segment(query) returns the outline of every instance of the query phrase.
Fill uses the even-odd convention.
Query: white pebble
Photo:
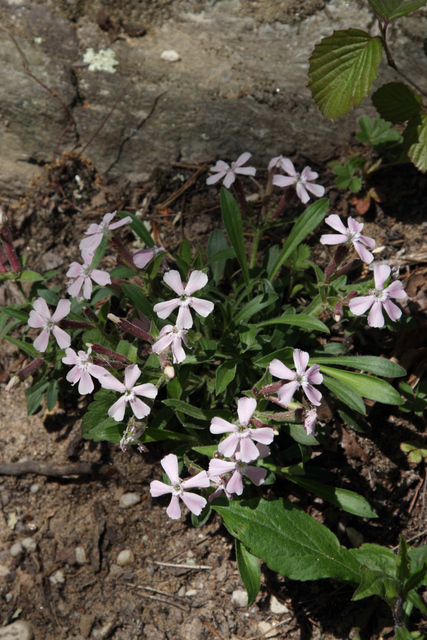
[[[189,597],[193,597],[194,596],[198,593],[196,589],[190,589],[185,592],[185,596]]]
[[[32,553],[36,551],[37,547],[37,543],[33,538],[29,537],[22,540],[22,545],[27,551]]]
[[[234,590],[232,594],[231,600],[232,604],[233,604],[238,607],[246,607],[248,603],[248,595],[246,591],[240,590]]]
[[[266,638],[272,638],[277,637],[278,633],[271,624],[265,621],[262,621],[258,623],[258,627],[261,635],[265,637]]]
[[[120,498],[119,502],[119,506],[123,508],[128,508],[133,506],[140,502],[141,498],[140,497],[137,493],[124,493]]]
[[[270,605],[270,609],[271,613],[278,614],[284,614],[289,613],[289,609],[288,608],[285,604],[280,602],[275,596],[271,596]]]
[[[16,542],[18,543],[13,544],[11,548],[10,549],[10,553],[12,557],[16,557],[21,554],[23,550],[22,546],[20,542]]]
[[[77,546],[75,549],[75,553],[76,561],[78,565],[83,565],[87,562],[85,550],[82,546]]]
[[[0,628],[0,640],[33,640],[34,636],[33,628],[29,623],[25,621],[19,620],[5,627]]]
[[[63,573],[60,569],[53,574],[53,575],[49,577],[49,581],[50,581],[52,585],[61,584],[65,583],[65,578]]]
[[[164,60],[170,62],[175,62],[180,60],[180,56],[176,50],[166,50],[164,51],[163,51],[160,57]]]
[[[179,598],[184,596],[186,591],[184,586],[180,588],[177,594]]]
[[[30,492],[33,494],[36,494],[40,489],[40,485],[36,483],[34,484],[32,484],[30,488]]]
[[[120,552],[117,558],[117,564],[121,566],[124,566],[129,565],[134,563],[135,559],[134,553],[130,550],[127,549]]]

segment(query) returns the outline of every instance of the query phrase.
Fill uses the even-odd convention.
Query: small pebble
[[[23,539],[21,545],[29,552],[34,553],[37,549],[37,543],[33,538],[29,537],[24,539]]]
[[[170,62],[175,62],[180,60],[180,56],[176,50],[166,50],[164,51],[163,51],[160,57],[164,60]]]
[[[87,562],[85,550],[82,546],[79,546],[75,548],[75,555],[77,564],[82,565],[83,565]]]
[[[5,576],[9,574],[9,570],[7,567],[7,566],[0,564],[0,578],[4,578]]]
[[[10,495],[8,491],[3,491],[1,494],[1,500],[2,506],[6,506],[9,504],[10,500]]]
[[[193,597],[194,596],[198,593],[196,589],[190,589],[185,592],[185,596],[189,597]]]
[[[186,591],[185,587],[181,587],[178,592],[178,594],[177,592],[178,597],[182,597],[184,596]]]
[[[234,590],[232,594],[231,600],[232,604],[233,604],[238,607],[246,607],[248,603],[248,595],[246,591],[240,590]]]
[[[33,494],[36,494],[40,489],[40,485],[36,483],[34,484],[32,484],[30,488],[30,492]]]
[[[20,555],[23,551],[23,549],[20,541],[16,543],[11,546],[10,550],[10,554],[12,557],[16,557]]]
[[[52,585],[61,584],[65,583],[65,578],[63,573],[60,569],[53,574],[53,575],[49,577],[49,581],[50,581]]]
[[[258,628],[260,632],[260,634],[266,638],[272,638],[277,637],[278,633],[271,624],[265,621],[262,621],[258,623]]]
[[[270,609],[271,613],[278,614],[284,614],[289,613],[289,609],[288,608],[285,604],[280,602],[275,596],[271,596],[270,605]]]
[[[19,620],[5,627],[0,627],[0,640],[33,640],[34,636],[33,628],[29,623],[25,621]]]
[[[117,564],[121,566],[124,566],[132,564],[135,560],[135,558],[134,553],[130,550],[127,549],[120,552],[117,558]]]
[[[123,508],[128,508],[133,506],[140,502],[141,499],[138,493],[124,493],[120,498],[119,502],[119,506]]]

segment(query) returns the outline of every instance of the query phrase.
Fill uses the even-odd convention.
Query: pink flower
[[[116,212],[105,214],[102,221],[100,224],[91,224],[89,228],[85,233],[90,238],[86,238],[81,241],[79,247],[81,251],[88,250],[94,254],[99,245],[101,244],[103,237],[105,237],[110,240],[112,236],[112,230],[132,222],[132,218],[128,216],[112,224],[110,222],[116,214]]]
[[[306,430],[307,435],[317,435],[315,431],[315,427],[317,420],[317,410],[314,408],[309,409],[311,410],[303,409],[304,426],[305,432]]]
[[[162,247],[153,246],[153,247],[143,249],[139,249],[133,253],[133,262],[137,268],[141,269],[145,268],[152,259],[154,257],[160,253],[166,250]]]
[[[209,495],[208,500],[210,502],[215,499],[221,496],[223,490],[228,500],[232,500],[232,494],[227,491],[226,485],[228,481],[228,477],[222,476],[212,476],[208,471],[208,475],[211,481],[212,485],[216,487],[215,491]]]
[[[267,445],[273,441],[274,437],[274,431],[271,427],[253,428],[248,427],[258,402],[253,398],[239,398],[237,410],[239,419],[238,424],[232,424],[222,418],[214,417],[211,422],[210,429],[211,433],[216,434],[231,432],[229,436],[219,444],[218,450],[224,457],[231,457],[235,452],[239,451],[242,462],[247,463],[259,457],[259,451],[254,441]]]
[[[272,171],[273,169],[277,169],[281,167],[281,161],[286,159],[281,155],[278,156],[271,159],[268,165],[268,171]]]
[[[319,364],[312,365],[307,371],[309,353],[296,348],[293,353],[293,358],[296,369],[295,373],[276,358],[270,363],[269,368],[270,373],[274,376],[291,382],[283,385],[278,391],[278,400],[283,406],[287,406],[298,388],[301,386],[305,394],[311,403],[317,406],[321,405],[321,400],[322,394],[311,385],[317,385],[323,383],[323,377],[319,370]]]
[[[178,364],[184,361],[186,357],[186,354],[182,346],[183,341],[186,347],[189,346],[185,335],[189,332],[186,330],[178,327],[178,326],[167,325],[161,329],[158,340],[153,344],[152,349],[156,354],[160,354],[170,346],[172,352],[174,364]]]
[[[200,514],[207,502],[205,498],[196,494],[187,491],[187,489],[198,488],[206,488],[210,486],[210,481],[206,471],[203,471],[194,476],[184,480],[179,479],[178,462],[177,456],[173,454],[169,454],[162,459],[161,464],[171,483],[171,485],[155,480],[150,483],[150,492],[153,498],[170,493],[172,497],[166,512],[169,517],[173,519],[178,519],[181,515],[181,511],[179,503],[179,497],[193,514],[197,516]]]
[[[286,158],[279,159],[279,157],[273,159],[270,163],[269,168],[273,161],[280,162],[280,166],[288,175],[288,177],[277,174],[273,176],[273,185],[274,185],[284,188],[292,185],[296,185],[296,191],[297,195],[303,203],[309,202],[310,198],[308,191],[317,197],[321,197],[324,195],[325,191],[324,187],[310,182],[318,178],[318,174],[312,171],[310,167],[305,167],[301,174],[297,173],[293,164],[290,159]]]
[[[71,343],[71,338],[65,331],[56,325],[69,314],[71,306],[71,301],[63,299],[59,301],[56,311],[51,315],[46,302],[41,296],[34,301],[33,308],[29,316],[28,325],[33,328],[43,328],[42,332],[34,341],[34,347],[41,352],[45,352],[48,345],[49,337],[51,330],[56,340],[58,345],[62,349],[69,347]]]
[[[246,151],[245,153],[241,154],[237,160],[230,165],[223,161],[219,160],[210,170],[217,174],[207,178],[206,183],[210,185],[214,184],[224,177],[223,185],[228,188],[236,181],[236,174],[255,176],[257,170],[253,167],[242,167],[248,161],[252,154]]]
[[[227,494],[234,494],[241,495],[243,492],[243,474],[247,476],[254,485],[259,486],[264,483],[267,472],[266,469],[249,465],[240,459],[240,454],[236,453],[234,461],[229,461],[218,459],[211,459],[209,467],[209,474],[211,477],[222,476],[225,474],[231,473],[225,488]],[[269,448],[262,445],[257,445],[258,453],[257,458],[265,457],[270,453]]]
[[[374,260],[374,256],[364,247],[374,250],[376,244],[375,240],[361,234],[364,224],[356,221],[350,216],[348,219],[348,227],[347,229],[337,214],[332,214],[325,219],[325,222],[340,234],[321,235],[320,241],[322,244],[333,245],[345,243],[348,246],[353,245],[359,256],[365,263],[369,264]]]
[[[105,368],[98,365],[93,364],[90,354],[92,350],[89,346],[87,353],[81,350],[77,354],[73,349],[69,348],[66,349],[66,356],[62,360],[63,363],[69,365],[74,365],[72,369],[67,373],[66,379],[73,385],[79,382],[78,390],[81,395],[85,395],[90,393],[94,390],[94,385],[91,376],[92,376],[98,379],[108,372]]]
[[[158,390],[156,386],[150,383],[147,383],[136,386],[134,385],[140,376],[141,371],[137,365],[133,364],[126,367],[124,374],[125,383],[121,382],[110,373],[108,372],[100,378],[101,386],[106,389],[117,391],[123,394],[110,408],[108,412],[109,417],[117,421],[123,420],[127,403],[129,402],[135,416],[140,419],[145,417],[150,413],[151,409],[148,404],[139,399],[137,396],[153,399],[157,396]]]
[[[386,312],[392,321],[398,320],[401,316],[403,312],[389,298],[401,299],[407,296],[400,281],[393,281],[388,287],[384,288],[385,283],[389,277],[392,269],[387,265],[383,264],[374,264],[374,274],[375,288],[369,291],[369,295],[353,298],[349,303],[350,311],[355,315],[362,315],[372,306],[368,319],[368,324],[372,327],[384,327],[383,307]]]
[[[214,304],[207,300],[192,297],[192,294],[205,286],[208,281],[207,275],[201,271],[196,270],[191,273],[189,280],[185,287],[177,270],[171,270],[164,275],[163,280],[173,291],[179,295],[179,298],[175,298],[169,301],[159,303],[154,306],[154,310],[161,319],[167,318],[173,310],[179,307],[178,315],[176,325],[183,329],[190,329],[194,323],[189,308],[192,307],[197,313],[203,317],[207,317],[213,310]]]
[[[137,444],[138,451],[141,453],[148,452],[147,447],[141,442],[140,438],[143,434],[145,430],[145,426],[141,422],[137,422],[133,416],[129,421],[120,441],[120,446],[121,450],[125,453],[128,444]]]
[[[87,250],[82,250],[83,266],[75,262],[71,263],[66,275],[72,279],[67,282],[68,286],[67,293],[72,297],[76,297],[78,302],[84,299],[90,300],[92,293],[92,280],[98,284],[104,286],[111,283],[111,278],[109,274],[100,270],[91,268],[91,263],[93,259],[93,253]]]

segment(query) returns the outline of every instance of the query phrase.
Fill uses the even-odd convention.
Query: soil
[[[11,394],[2,393],[0,408],[1,464],[21,464],[21,475],[0,475],[0,618],[5,626],[18,618],[30,622],[36,640],[107,638],[113,640],[197,640],[201,639],[244,640],[266,637],[306,640],[338,640],[350,638],[361,625],[363,639],[393,638],[393,622],[389,608],[375,599],[351,603],[352,588],[329,581],[299,583],[285,579],[262,566],[262,589],[254,605],[249,608],[236,604],[236,591],[242,591],[232,540],[216,515],[203,528],[193,528],[188,515],[176,522],[166,518],[166,502],[149,497],[149,482],[158,477],[161,448],[151,444],[148,453],[122,452],[117,445],[83,441],[79,430],[87,399],[66,400],[49,413],[45,408],[39,414],[27,417],[24,383]],[[70,152],[44,169],[44,175],[29,185],[24,199],[5,198],[1,203],[10,220],[18,253],[28,253],[27,268],[39,270],[58,268],[63,275],[69,263],[79,258],[78,244],[86,228],[108,210],[142,211],[157,243],[172,253],[186,236],[196,251],[205,247],[211,230],[222,227],[217,187],[205,187],[207,167],[176,163],[164,170],[155,170],[148,181],[131,185],[126,178],[102,178],[90,162]],[[315,461],[337,475],[337,484],[365,495],[380,517],[374,521],[345,514],[284,481],[273,490],[291,499],[330,527],[343,544],[351,545],[355,532],[366,541],[396,547],[400,533],[417,545],[426,543],[426,477],[424,464],[410,464],[399,445],[410,440],[426,441],[426,415],[404,414],[372,402],[361,432],[341,422],[327,405],[323,406],[320,423],[327,440]],[[364,352],[393,358],[408,370],[407,381],[413,385],[426,373],[427,273],[426,211],[427,179],[410,165],[385,167],[372,175],[370,185],[385,195],[385,202],[373,203],[362,218],[367,235],[377,238],[377,256],[399,268],[410,299],[403,305],[405,316],[414,318],[412,328],[397,335],[372,329],[350,339],[336,326],[332,339],[347,340],[349,354]],[[337,189],[330,168],[311,165],[320,175],[331,203],[330,212],[357,216],[350,193]],[[10,375],[24,365],[22,357],[12,344],[0,344],[0,383],[3,388]],[[315,260],[325,266],[330,252],[318,243],[321,230],[308,238]],[[0,306],[20,302],[19,291],[10,284],[0,286]],[[171,2],[163,0],[152,18],[146,1],[148,22],[167,17]],[[288,8],[315,11],[324,2],[284,2]],[[263,2],[251,3],[251,10],[259,21],[277,18],[263,13]],[[11,555],[12,546],[29,537],[37,546]],[[286,226],[263,238],[266,247],[287,233]],[[58,10],[78,13],[87,4],[66,2]],[[139,502],[124,508],[119,499],[128,493],[138,494]],[[123,550],[133,551],[134,561],[124,567],[117,560]],[[413,629],[427,634],[427,623],[413,613]],[[335,158],[360,151],[356,145],[336,150]],[[120,229],[123,241],[130,244],[136,239],[125,229]],[[292,157],[298,168],[308,163],[306,158]],[[39,463],[39,473],[27,472],[32,462]],[[56,283],[64,284],[65,276],[59,275]],[[114,260],[107,255],[105,266]]]

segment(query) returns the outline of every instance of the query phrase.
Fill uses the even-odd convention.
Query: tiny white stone
[[[19,620],[5,627],[0,628],[0,640],[33,640],[34,636],[34,632],[32,627],[29,623],[25,621]]]
[[[4,565],[0,564],[0,578],[4,578],[5,576],[9,574],[9,569]]]
[[[76,562],[80,565],[84,565],[87,562],[86,555],[84,547],[78,545],[75,549]]]
[[[120,498],[119,502],[119,506],[123,508],[128,508],[133,506],[140,502],[141,498],[140,497],[137,493],[124,493]]]
[[[181,587],[178,592],[178,594],[177,592],[178,597],[182,597],[184,596],[186,592],[185,587]]]
[[[53,575],[49,577],[49,581],[50,581],[52,585],[61,584],[65,583],[65,578],[63,573],[60,569],[53,574]]]
[[[160,57],[164,60],[170,62],[175,62],[180,60],[180,56],[176,50],[166,50],[164,51],[163,51]]]
[[[289,609],[288,608],[285,604],[280,602],[275,596],[271,596],[270,605],[270,611],[275,614],[282,614],[289,613]]]
[[[248,603],[248,595],[246,591],[240,590],[234,590],[232,594],[231,600],[232,604],[233,604],[238,607],[246,607]]]
[[[22,542],[18,542],[14,544],[13,544],[11,548],[10,549],[10,553],[12,557],[17,557],[23,550],[21,543]]]
[[[36,494],[40,489],[40,485],[36,483],[34,484],[32,484],[30,488],[30,492],[33,494]]]
[[[22,545],[27,551],[32,553],[36,551],[37,547],[37,542],[31,537],[29,537],[22,540]]]
[[[120,552],[117,558],[117,564],[121,566],[124,566],[132,564],[135,560],[135,558],[134,554],[131,550],[127,549]]]
[[[272,638],[277,637],[278,633],[278,630],[274,629],[274,628],[270,623],[265,621],[262,621],[258,623],[258,627],[261,635],[262,634],[265,638]]]
[[[197,595],[197,593],[198,593],[196,589],[190,589],[185,592],[185,596],[190,597]]]

